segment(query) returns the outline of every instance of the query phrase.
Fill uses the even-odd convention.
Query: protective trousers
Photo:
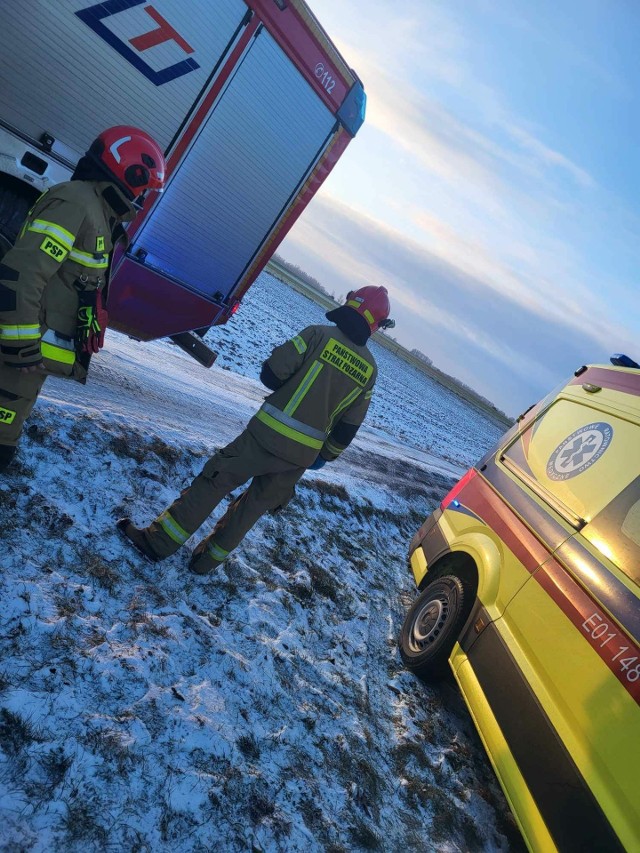
[[[20,437],[24,423],[33,408],[47,375],[43,372],[21,373],[16,369],[0,363],[0,445],[16,446]]]
[[[306,470],[266,451],[246,430],[237,439],[214,455],[206,464],[201,472],[175,502],[144,530],[146,541],[161,560],[170,556],[199,528],[223,498],[236,488],[252,478],[250,485],[230,506],[211,533],[194,550],[215,567],[235,548],[260,517],[267,512],[276,510],[286,505],[294,494],[295,485]]]

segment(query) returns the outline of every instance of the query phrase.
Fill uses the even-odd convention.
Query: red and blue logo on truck
[[[108,18],[118,15],[138,6],[145,4],[147,0],[108,0],[77,11],[75,14],[106,42],[156,86],[160,86],[199,68],[199,64],[189,55],[195,53],[193,48],[157,10],[152,4],[144,5],[144,10],[156,25],[153,29],[147,31],[125,41],[117,36],[104,22]],[[185,59],[161,69],[155,69],[139,55],[154,47],[169,42],[176,44],[189,57]]]

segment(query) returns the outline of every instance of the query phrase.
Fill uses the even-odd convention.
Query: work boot
[[[121,535],[141,553],[145,557],[152,562],[157,562],[161,559],[153,550],[147,542],[144,529],[136,528],[128,517],[118,520],[116,526]]]
[[[208,552],[206,540],[196,547],[192,553],[188,566],[188,570],[192,573],[201,576],[210,574],[222,564],[223,560],[215,560]]]
[[[12,460],[16,453],[17,447],[12,445],[0,445],[0,471],[4,471],[10,464]]]

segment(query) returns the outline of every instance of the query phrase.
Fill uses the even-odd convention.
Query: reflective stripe
[[[365,392],[364,397],[365,400],[369,400],[372,398],[373,390],[374,389],[368,390],[370,391]]]
[[[156,520],[166,534],[174,541],[180,545],[184,544],[191,534],[181,527],[170,514],[168,511],[164,511]]]
[[[26,218],[21,228],[17,239],[21,239],[24,235],[29,225],[29,219],[32,215],[33,211],[42,198],[47,194],[48,190],[46,190],[40,194],[32,206],[29,210]]]
[[[74,340],[60,335],[54,329],[48,329],[42,337],[41,346],[41,352],[42,356],[50,360],[59,362],[65,364],[74,364],[76,357]]]
[[[34,324],[30,325],[0,325],[0,339],[13,341],[27,339],[36,339],[40,338],[40,326]]]
[[[315,360],[305,375],[302,381],[287,404],[284,408],[284,413],[288,415],[293,415],[305,396],[308,392],[324,366],[319,362]]]
[[[207,554],[213,559],[217,561],[222,561],[229,555],[229,551],[225,550],[219,546],[213,541],[207,548]]]
[[[92,269],[106,269],[108,266],[108,254],[103,254],[99,256],[74,249],[70,253],[69,258],[79,264]]]
[[[265,402],[260,409],[279,422],[313,438],[315,438],[323,442],[326,437],[326,432],[310,426],[305,423],[287,415],[270,403]]]
[[[52,361],[56,361],[65,364],[74,364],[76,357],[75,352],[65,347],[57,346],[47,343],[43,341],[41,344],[41,353],[43,357]]]
[[[325,447],[332,453],[339,455],[343,452],[344,448],[340,448],[335,445],[328,439],[325,444]]]
[[[303,354],[307,349],[307,345],[303,338],[298,335],[291,339],[291,341],[294,345],[299,354]]]
[[[361,307],[361,303],[354,300],[350,300],[346,302],[346,306],[352,307],[353,308],[358,309]]]
[[[375,319],[371,312],[367,309],[365,309],[364,314],[364,316],[367,321],[370,325],[374,325]]]
[[[302,423],[286,416],[280,411],[270,407],[278,416],[274,417],[265,410],[268,404],[265,404],[262,409],[257,412],[256,417],[257,419],[275,431],[299,443],[317,450],[321,449],[324,443],[325,434],[313,429]],[[322,435],[322,438],[315,438],[301,431],[302,429],[317,434]],[[296,429],[288,424],[295,423],[300,428]]]
[[[73,234],[55,223],[49,222],[44,220],[36,219],[28,226],[27,230],[30,231],[47,235],[52,237],[59,241],[67,250],[71,250],[76,238]]]
[[[338,406],[331,416],[330,423],[330,431],[334,424],[334,423],[338,416],[340,414],[358,397],[361,392],[361,388],[355,388]]]

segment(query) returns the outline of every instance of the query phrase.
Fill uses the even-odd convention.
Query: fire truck
[[[109,125],[136,124],[156,138],[166,152],[168,180],[164,194],[148,200],[129,230],[130,247],[114,259],[109,301],[111,327],[142,341],[168,336],[208,367],[216,357],[194,331],[225,323],[236,312],[242,298],[340,158],[364,120],[365,100],[364,88],[303,0],[105,0],[96,4],[81,0],[2,0],[0,16],[0,253],[11,245],[32,202],[48,187],[66,180],[93,138]]]

